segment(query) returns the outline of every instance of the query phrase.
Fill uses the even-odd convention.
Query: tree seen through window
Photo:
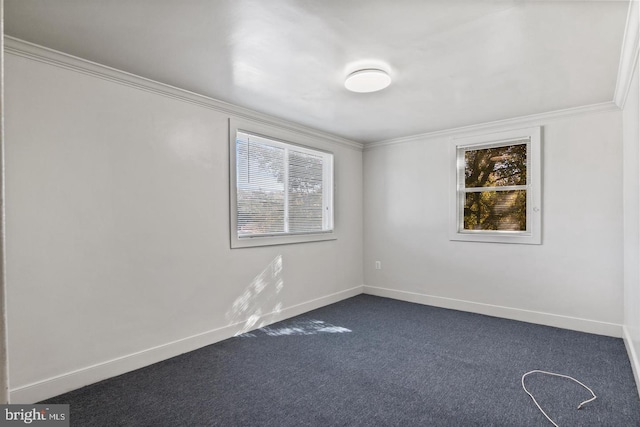
[[[526,231],[527,227],[526,208],[527,202],[527,143],[495,147],[464,151],[465,166],[464,173],[464,216],[463,227],[467,230]]]

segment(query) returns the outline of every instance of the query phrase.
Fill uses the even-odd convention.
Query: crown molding
[[[343,138],[315,129],[294,123],[272,116],[192,92],[94,62],[9,36],[5,36],[4,49],[5,53],[15,55],[105,80],[192,104],[217,111],[229,115],[279,127],[298,134],[323,139],[352,149],[363,150],[364,144]]]
[[[595,113],[614,111],[620,111],[620,109],[613,101],[565,109],[501,120],[430,132],[371,143],[365,144],[365,150],[374,149],[374,148],[445,137],[458,137],[479,132],[493,132],[503,130],[507,128],[535,126],[540,126],[550,121],[562,119],[573,116]]]
[[[631,1],[627,21],[615,94],[614,101],[501,120],[425,133],[364,144],[340,137],[245,108],[159,82],[58,51],[9,36],[5,36],[4,52],[102,79],[214,110],[229,115],[279,127],[302,135],[321,138],[343,146],[361,151],[379,147],[441,137],[455,136],[480,131],[488,131],[505,127],[532,125],[576,115],[617,110],[624,105],[637,60],[639,43],[638,30],[638,1]]]
[[[365,144],[365,150],[381,147],[441,137],[451,137],[481,131],[496,131],[506,127],[540,125],[548,121],[561,119],[577,115],[619,110],[623,108],[626,100],[637,64],[640,48],[640,8],[638,0],[630,0],[622,45],[616,85],[613,100],[609,102],[588,105],[525,116],[442,130],[386,140]]]
[[[626,101],[635,70],[637,65],[640,40],[640,8],[636,0],[629,1],[629,6],[620,57],[616,86],[614,94],[614,101],[617,106],[622,109]]]

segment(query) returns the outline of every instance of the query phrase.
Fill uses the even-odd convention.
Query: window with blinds
[[[333,200],[332,195],[333,157],[331,153],[280,141],[237,130],[235,139],[236,209],[235,233],[238,239],[248,239],[266,237],[330,233],[333,229]]]
[[[474,137],[466,141],[456,141],[455,150],[456,172],[455,208],[454,240],[462,240],[523,243],[540,243],[540,237],[540,136],[539,127],[517,131]]]

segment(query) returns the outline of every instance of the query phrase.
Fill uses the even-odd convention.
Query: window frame
[[[542,244],[541,226],[542,222],[541,153],[541,126],[520,129],[486,134],[478,134],[451,140],[450,150],[452,161],[450,180],[450,223],[449,238],[453,241],[488,242],[499,243],[526,244]],[[526,214],[527,224],[526,231],[472,230],[464,230],[464,207],[466,191],[464,185],[465,151],[508,146],[520,144],[523,140],[527,140],[527,182],[525,187],[527,199]],[[497,191],[507,191],[515,186],[498,188]],[[496,191],[496,187],[487,187],[487,191]]]
[[[231,249],[242,248],[312,242],[332,240],[337,240],[335,225],[335,154],[324,147],[322,143],[317,143],[306,138],[302,138],[292,132],[273,126],[251,121],[231,118],[229,122],[229,165],[230,237]],[[323,202],[330,210],[329,216],[325,225],[329,226],[330,230],[295,233],[288,233],[266,234],[239,236],[237,228],[238,213],[236,140],[238,132],[249,134],[273,142],[273,146],[290,147],[295,147],[296,151],[311,153],[321,153],[328,156],[329,162],[323,162],[323,177],[328,176],[330,181],[323,189]],[[306,144],[290,142],[290,140],[303,139]]]

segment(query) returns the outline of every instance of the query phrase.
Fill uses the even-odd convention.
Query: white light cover
[[[352,73],[348,76],[345,82],[345,87],[350,91],[362,93],[379,91],[387,87],[391,82],[391,78],[385,71],[378,69],[362,69],[364,70],[359,70]]]

